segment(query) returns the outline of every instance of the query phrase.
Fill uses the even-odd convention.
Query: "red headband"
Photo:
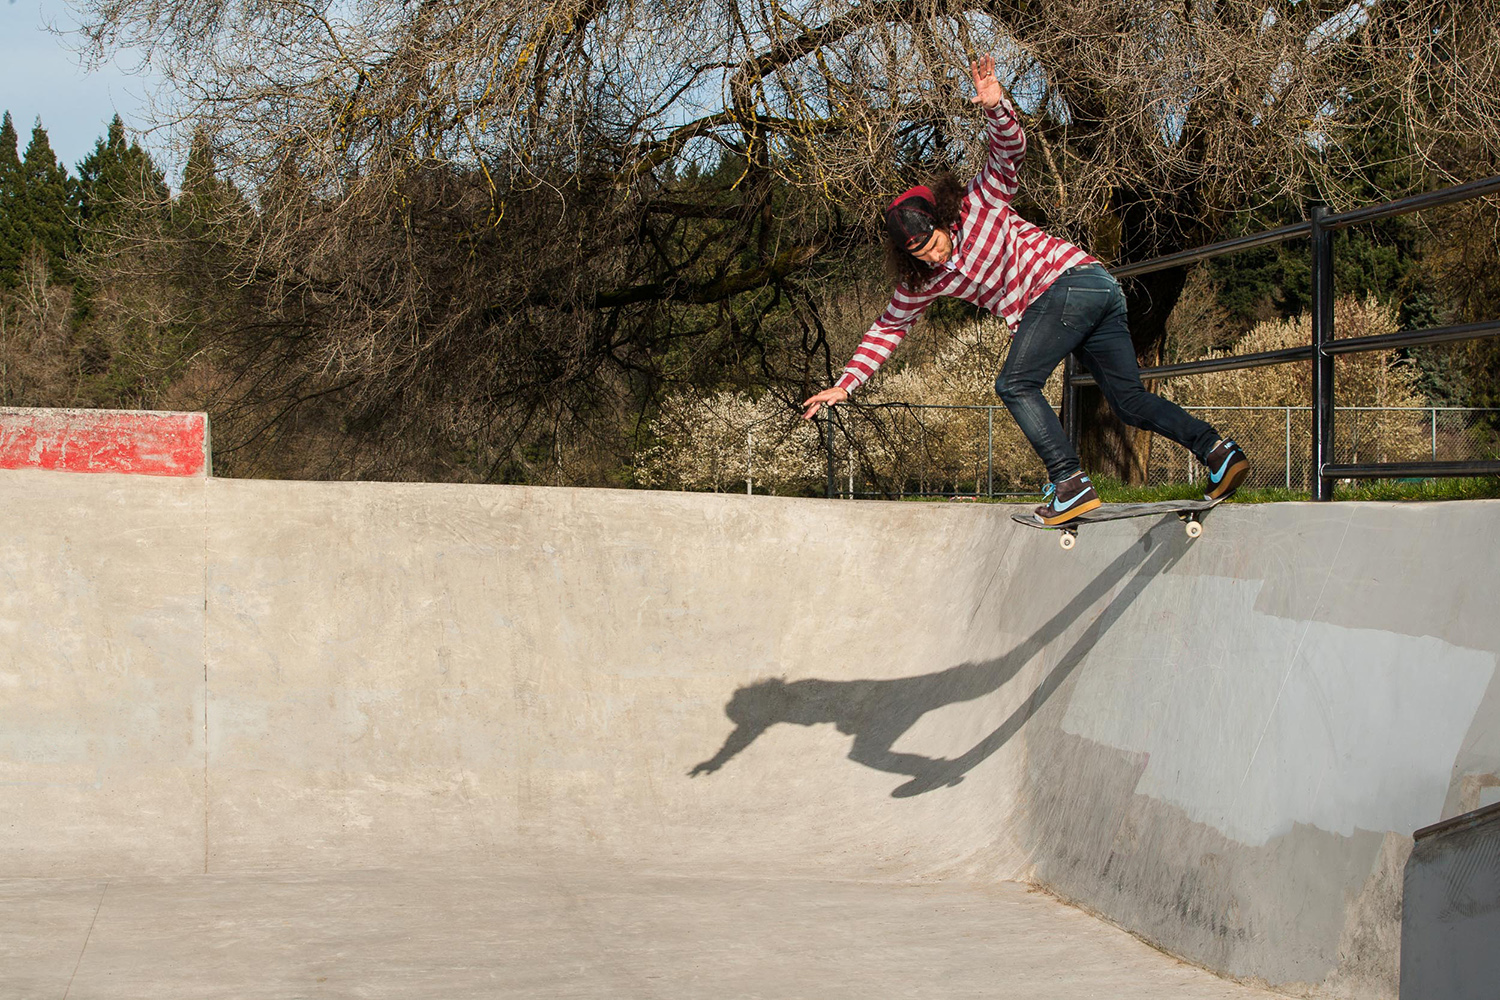
[[[904,201],[915,196],[935,204],[935,198],[929,187],[918,185],[910,188],[895,198],[886,211],[888,211],[895,208]]]
[[[931,190],[923,185],[909,189],[894,200],[885,212],[885,228],[890,238],[900,247],[912,252],[927,241],[936,227],[934,199]]]

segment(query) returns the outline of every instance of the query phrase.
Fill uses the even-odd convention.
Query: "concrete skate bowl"
[[[1007,506],[876,503],[539,488],[258,482],[15,471],[0,473],[0,637],[1,772],[0,879],[235,877],[244,873],[474,871],[525,864],[665,878],[820,879],[900,891],[1024,881],[1088,910],[1192,965],[1296,994],[1394,996],[1402,869],[1414,829],[1483,804],[1500,782],[1498,503],[1224,506],[1193,541],[1173,517],[1091,526],[1069,553],[1051,535],[1012,524]]]

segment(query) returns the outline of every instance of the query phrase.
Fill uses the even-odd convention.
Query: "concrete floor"
[[[8,1000],[298,1000],[304,998],[638,997],[643,998],[957,998],[1161,1000],[1236,1000],[1277,995],[1232,983],[1164,955],[1115,927],[1015,882],[987,887],[801,880],[725,880],[540,865],[496,873],[376,870],[92,879],[0,880],[0,996]]]

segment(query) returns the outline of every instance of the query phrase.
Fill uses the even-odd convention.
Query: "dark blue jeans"
[[[1055,412],[1041,391],[1050,373],[1071,352],[1096,379],[1110,407],[1127,425],[1146,429],[1178,442],[1203,461],[1220,436],[1213,426],[1191,416],[1175,404],[1145,390],[1128,328],[1126,298],[1113,276],[1100,265],[1087,264],[1066,271],[1025,310],[996,384],[996,391],[1047,468],[1049,478],[1055,483],[1082,469],[1078,457]]]

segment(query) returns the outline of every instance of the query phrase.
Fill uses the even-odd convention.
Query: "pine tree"
[[[168,195],[163,173],[137,142],[127,143],[123,121],[116,115],[111,122],[106,135],[98,140],[92,153],[78,165],[78,179],[75,187],[76,217],[82,230],[82,238],[101,237],[117,230],[131,212],[144,204],[165,202]]]
[[[206,132],[199,130],[194,133],[190,146],[181,186],[183,194],[190,197],[208,193],[213,186],[215,168],[211,142]]]
[[[19,139],[9,110],[3,113],[3,123],[0,123],[0,182],[7,181],[14,176],[20,169],[19,147]],[[0,187],[0,191],[6,190]]]
[[[51,148],[47,133],[38,119],[33,129],[31,139],[21,160],[19,197],[11,203],[21,254],[41,253],[54,273],[65,273],[69,256],[78,246],[77,226],[72,204],[74,182]]]
[[[219,178],[212,141],[205,131],[194,132],[181,182],[181,194],[172,203],[173,226],[179,236],[190,240],[199,239],[221,222],[224,216],[243,201],[235,185]]]
[[[0,288],[14,287],[26,249],[24,238],[19,230],[18,216],[21,184],[21,163],[19,153],[19,140],[10,113],[6,111],[0,124]]]

